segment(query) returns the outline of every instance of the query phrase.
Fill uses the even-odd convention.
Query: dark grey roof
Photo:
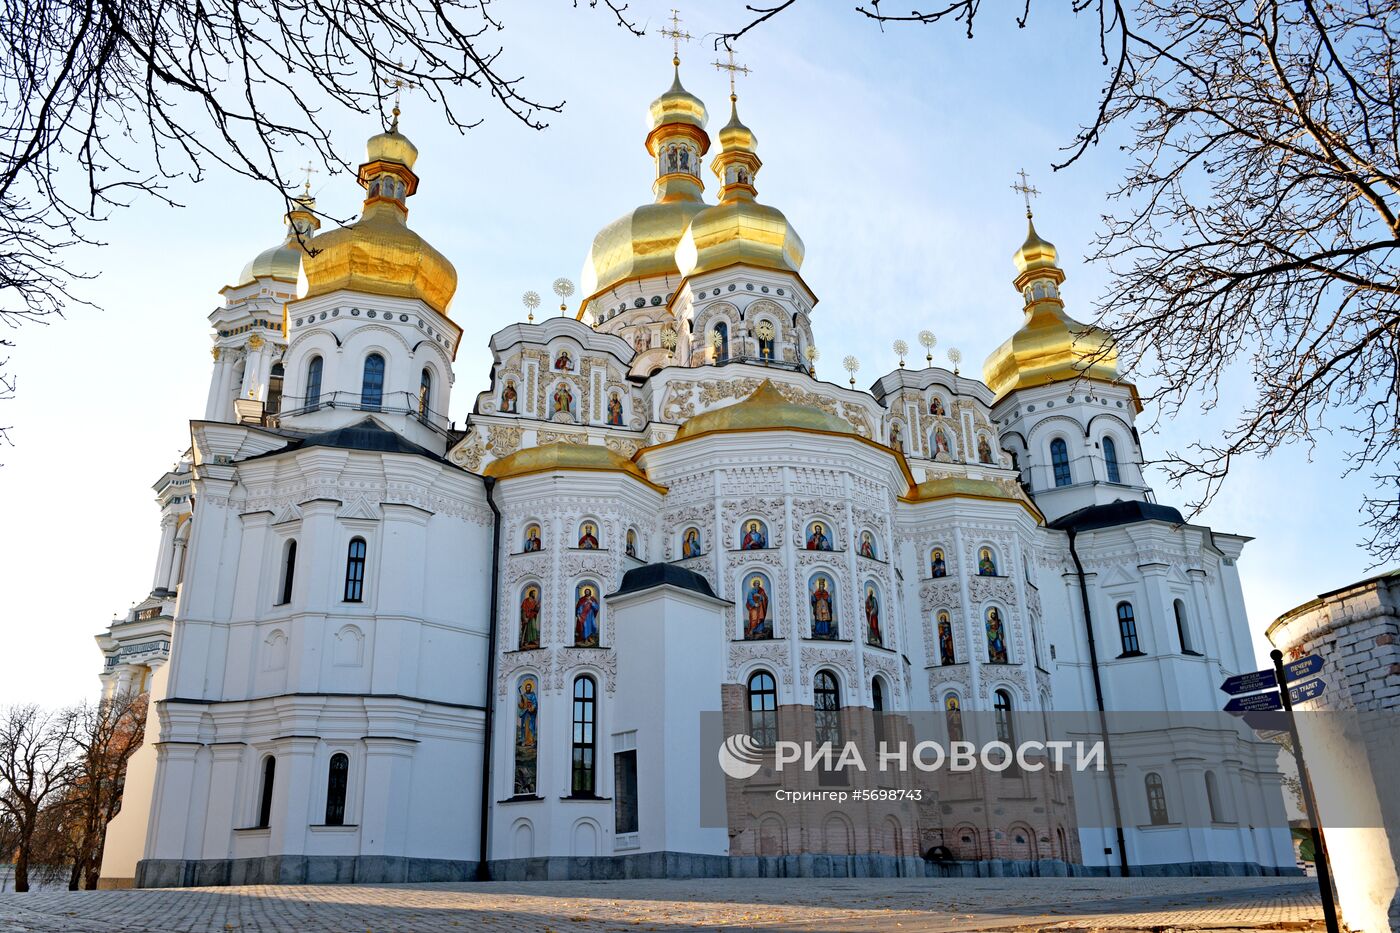
[[[356,424],[291,439],[286,447],[250,458],[255,459],[313,447],[327,447],[356,450],[417,455],[441,462],[448,462],[440,455],[408,440],[397,433],[387,429],[369,416]]]
[[[706,578],[699,574],[671,563],[653,563],[629,570],[625,573],[620,588],[611,596],[617,596],[640,591],[663,585],[670,585],[681,589],[688,590],[713,599],[717,598]]]
[[[1049,523],[1048,527],[1060,530],[1084,531],[1148,521],[1159,521],[1176,525],[1185,524],[1185,520],[1177,509],[1139,500],[1120,500],[1109,504],[1090,506],[1070,513]]]

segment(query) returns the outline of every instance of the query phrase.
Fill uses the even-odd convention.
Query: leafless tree
[[[266,183],[285,197],[293,190],[291,162],[312,153],[329,170],[348,170],[347,154],[336,150],[326,130],[328,112],[384,113],[395,86],[420,87],[450,127],[463,131],[480,121],[481,106],[462,97],[469,90],[483,92],[513,118],[538,130],[563,104],[533,97],[503,61],[502,24],[488,0],[207,0],[199,3],[162,3],[155,0],[0,0],[0,325],[50,320],[78,298],[74,286],[87,275],[69,264],[72,246],[96,242],[95,227],[116,209],[144,196],[175,204],[183,186],[216,170]],[[589,7],[603,6],[621,27],[642,34],[620,0],[588,0]],[[14,386],[0,381],[0,394]]]
[[[72,765],[73,738],[69,717],[45,713],[32,704],[8,707],[0,712],[0,811],[13,823],[15,892],[23,892],[29,889],[29,868],[40,826],[41,814],[49,804],[57,802],[66,788]]]
[[[68,841],[69,888],[96,889],[107,825],[119,810],[127,765],[131,757],[144,741],[147,701],[147,694],[120,693],[110,698],[73,708],[66,713],[74,748],[74,762],[69,774],[68,785],[58,806],[64,809],[64,834]]]
[[[1174,417],[1188,407],[1214,410],[1246,375],[1252,379],[1221,435],[1172,452],[1160,463],[1172,480],[1195,482],[1197,511],[1212,501],[1240,457],[1265,457],[1289,443],[1312,447],[1335,431],[1347,436],[1348,472],[1362,471],[1375,483],[1362,508],[1370,552],[1378,564],[1400,558],[1400,224],[1400,85],[1397,0],[1326,4],[1310,0],[1140,0],[1129,8],[1116,0],[1068,0],[1068,10],[1097,17],[1105,83],[1092,115],[1067,144],[1063,169],[1113,130],[1134,158],[1123,180],[1110,192],[1115,205],[1089,258],[1106,262],[1114,275],[1097,322],[1114,333],[1127,371],[1162,416]],[[880,24],[957,22],[971,38],[981,0],[953,0],[934,10],[895,15],[873,0],[857,12]],[[794,5],[797,0],[750,6],[750,21],[716,40],[727,44]],[[1022,0],[1016,22],[1026,27],[1032,3]]]

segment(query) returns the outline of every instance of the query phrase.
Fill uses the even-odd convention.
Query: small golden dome
[[[291,233],[283,242],[260,253],[244,266],[238,281],[239,285],[246,284],[260,278],[270,278],[293,283],[297,282],[302,260],[305,253],[295,234]]]
[[[682,424],[674,439],[678,441],[712,433],[788,429],[834,434],[855,434],[855,430],[849,422],[818,407],[794,403],[785,398],[771,380],[765,379],[748,398],[742,401],[696,415]]]
[[[411,167],[417,156],[416,147],[397,131],[397,123],[394,129],[371,138],[367,147],[368,161],[360,167],[358,182],[369,191],[361,217],[355,223],[319,234],[311,243],[311,252],[301,264],[306,284],[299,297],[310,298],[342,289],[376,295],[419,299],[444,315],[457,286],[457,274],[451,262],[406,224],[407,210],[403,200],[415,193],[419,181]]]
[[[499,479],[534,474],[567,471],[595,471],[624,473],[655,488],[662,489],[651,481],[637,464],[602,445],[556,442],[520,450],[488,465],[483,471],[484,475]]]
[[[1012,391],[1083,378],[1116,381],[1118,377],[1116,349],[1111,335],[1101,328],[1080,323],[1067,315],[1058,288],[1065,278],[1063,270],[1058,267],[1055,247],[1038,235],[1030,222],[1027,239],[1013,257],[1019,273],[1013,283],[1025,298],[1025,318],[1021,327],[988,357],[983,368],[984,380],[999,400]]]
[[[1010,481],[997,481],[959,476],[949,476],[926,480],[912,489],[906,498],[910,502],[926,502],[955,497],[1013,502],[1027,509],[1039,520],[1042,516],[1018,485]]]
[[[754,180],[762,164],[756,153],[756,136],[738,119],[736,99],[731,96],[732,107],[731,120],[720,130],[721,150],[714,160],[713,170],[722,182],[720,203],[697,214],[677,246],[676,263],[682,274],[690,276],[741,263],[752,266],[795,273],[800,269],[805,253],[803,242],[780,209],[756,202]]]
[[[705,106],[701,100],[689,92],[682,86],[679,75],[679,66],[677,62],[672,86],[652,102],[649,109],[652,129],[671,124],[686,124],[703,130],[707,122],[708,116]]]

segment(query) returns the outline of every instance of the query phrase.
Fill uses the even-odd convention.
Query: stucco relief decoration
[[[740,682],[740,673],[753,663],[763,663],[778,676],[783,686],[790,690],[793,683],[793,674],[787,658],[787,646],[783,642],[766,641],[729,645],[727,679],[732,682]]]
[[[547,681],[551,691],[560,691],[580,673],[599,673],[603,675],[605,691],[609,694],[614,694],[616,689],[617,661],[617,652],[607,649],[589,649],[566,647],[558,650]]]
[[[694,391],[695,385],[687,383],[673,383],[668,386],[662,405],[660,417],[664,421],[675,423],[680,423],[694,416],[695,412]]]
[[[610,436],[605,441],[607,448],[620,455],[629,459],[633,457],[641,447],[637,441]]]
[[[490,425],[488,429],[487,439],[485,447],[497,459],[504,457],[519,449],[523,431],[522,427],[514,425]]]
[[[801,674],[801,685],[805,688],[810,688],[815,671],[824,667],[837,668],[842,672],[845,683],[850,686],[856,683],[856,671],[852,648],[848,646],[837,648],[822,648],[804,645],[800,651]]]

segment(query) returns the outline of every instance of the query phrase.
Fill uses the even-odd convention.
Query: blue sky
[[[1060,249],[1069,313],[1086,320],[1107,282],[1106,271],[1082,263],[1125,158],[1111,139],[1066,171],[1049,171],[1079,124],[1091,117],[1101,83],[1095,21],[1043,3],[1022,31],[1007,12],[987,5],[970,42],[957,24],[876,28],[847,5],[805,0],[737,44],[738,58],[754,70],[739,86],[741,114],[760,141],[759,199],[782,208],[806,242],[805,278],[821,299],[813,316],[823,378],[835,378],[844,353],[860,357],[862,387],[896,365],[890,344],[928,327],[964,354],[963,372],[978,373],[984,357],[1020,324],[1010,256],[1024,238],[1023,207],[1010,186],[1023,166],[1042,193],[1035,205],[1037,228]],[[11,363],[20,376],[20,398],[0,410],[18,446],[0,452],[6,531],[0,538],[4,656],[17,660],[0,683],[0,702],[66,703],[95,693],[101,659],[91,638],[149,588],[158,530],[150,485],[189,446],[187,421],[202,415],[211,364],[207,316],[248,258],[279,239],[281,205],[274,195],[245,181],[218,176],[173,190],[183,209],[143,203],[117,214],[98,231],[108,244],[83,258],[101,276],[84,290],[102,309],[73,308],[65,321],[20,331]],[[651,34],[640,40],[614,26],[607,13],[554,1],[495,5],[504,18],[505,71],[518,71],[538,98],[568,102],[544,132],[529,131],[480,94],[457,102],[486,121],[463,136],[446,128],[420,94],[406,96],[402,129],[419,145],[421,185],[409,221],[455,263],[460,278],[451,314],[464,328],[450,415],[461,422],[488,376],[488,335],[523,316],[519,294],[577,274],[595,231],[650,196],[646,106],[670,81],[670,45],[656,35],[670,4],[633,2]],[[1196,520],[1254,538],[1239,564],[1255,633],[1282,611],[1367,573],[1358,516],[1366,478],[1342,479],[1342,438],[1325,438],[1317,450],[1285,449],[1267,460],[1242,462],[1221,498]],[[682,79],[710,108],[712,131],[726,120],[728,84],[704,35],[743,21],[742,4],[724,0],[681,12],[697,40],[682,49]],[[1150,456],[1189,444],[1226,424],[1233,389],[1214,412],[1184,415],[1143,438]],[[312,183],[323,208],[342,217],[358,212],[360,190],[350,176],[319,173]],[[364,139],[380,129],[362,117],[332,119],[336,143],[357,162]],[[1159,502],[1182,506],[1190,491],[1173,489],[1156,477]]]

